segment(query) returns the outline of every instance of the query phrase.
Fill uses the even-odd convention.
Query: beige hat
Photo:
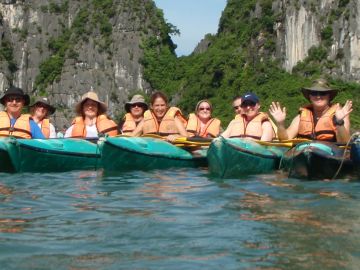
[[[327,80],[323,79],[316,79],[318,80],[314,80],[312,85],[309,87],[304,87],[301,89],[304,96],[306,98],[309,100],[309,95],[311,91],[320,92],[329,92],[330,98],[330,102],[337,94],[338,90],[331,88]]]
[[[139,94],[135,95],[134,95],[130,101],[125,104],[125,108],[126,112],[130,112],[131,106],[131,105],[136,104],[141,104],[145,111],[146,110],[148,109],[148,106],[143,96]]]
[[[84,102],[88,99],[92,100],[98,103],[99,105],[99,109],[98,114],[102,114],[106,112],[107,110],[107,105],[103,102],[99,100],[98,96],[95,92],[91,91],[89,91],[83,95],[80,102],[76,105],[75,110],[78,115],[82,115],[82,106]]]

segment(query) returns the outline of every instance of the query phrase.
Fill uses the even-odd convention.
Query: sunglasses
[[[19,102],[24,101],[24,99],[22,97],[18,96],[8,96],[10,97],[6,97],[6,102],[12,102],[14,101],[18,103]]]
[[[309,95],[312,96],[325,96],[329,94],[329,92],[325,91],[310,91]]]
[[[131,105],[131,108],[138,107],[142,108],[143,106],[143,104],[141,103],[135,103]]]
[[[199,109],[197,110],[201,111],[206,110],[210,111],[212,109],[209,107],[199,107]]]
[[[253,107],[257,104],[255,102],[249,101],[245,101],[241,104],[241,108],[252,107]]]

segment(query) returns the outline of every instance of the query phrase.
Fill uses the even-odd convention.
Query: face
[[[241,98],[239,98],[233,101],[233,107],[236,114],[241,114]]]
[[[258,113],[260,108],[260,104],[252,101],[245,101],[241,103],[242,114],[247,116],[247,118],[251,118],[256,116]]]
[[[10,114],[20,114],[25,102],[25,100],[23,97],[15,95],[10,95],[5,98],[5,103],[6,111]]]
[[[143,116],[144,112],[144,108],[142,103],[135,103],[130,106],[130,112],[132,116],[136,118],[139,117]]]
[[[83,113],[85,116],[86,117],[92,118],[97,117],[98,109],[99,104],[95,101],[88,99],[83,103],[82,109]]]
[[[198,107],[198,109],[196,113],[199,118],[204,120],[212,118],[211,117],[211,108],[209,103],[205,102],[201,102]]]
[[[43,119],[47,116],[48,112],[48,109],[46,105],[39,103],[38,103],[35,108],[34,112],[34,116],[38,117],[37,118],[42,120]]]
[[[320,108],[329,106],[330,101],[330,93],[328,92],[324,92],[310,91],[309,96],[310,101],[314,107]]]
[[[160,97],[157,97],[152,105],[152,109],[154,113],[157,118],[162,118],[165,114],[168,108],[166,102]]]

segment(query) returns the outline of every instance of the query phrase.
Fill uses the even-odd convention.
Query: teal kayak
[[[353,167],[349,152],[333,143],[317,141],[312,141],[299,144],[294,147],[285,153],[282,161],[281,168],[289,172],[289,177],[299,178],[311,180],[331,179],[335,177],[342,177],[352,173]]]
[[[354,169],[358,176],[360,176],[360,137],[356,137],[351,146],[351,159],[353,163]]]
[[[9,145],[9,154],[16,172],[61,172],[73,170],[93,170],[101,167],[100,158],[99,146],[95,143],[80,139],[18,139],[12,141]]]
[[[8,151],[8,149],[9,141],[12,139],[8,138],[1,138],[0,141],[0,172],[14,172],[15,170],[10,158]]]
[[[105,171],[119,171],[140,170],[165,169],[175,167],[193,167],[206,166],[206,153],[207,149],[199,150],[195,153],[185,150],[170,143],[156,138],[138,137],[107,137],[102,146],[101,162]]]
[[[209,166],[209,170],[212,175],[222,178],[226,178],[237,177],[243,175],[266,173],[278,169],[280,160],[286,148],[273,146],[267,146],[261,145],[255,141],[246,139],[236,138],[226,138],[220,137],[213,140],[208,151],[207,156]]]

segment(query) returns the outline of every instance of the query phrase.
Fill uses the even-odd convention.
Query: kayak
[[[103,141],[102,149],[101,162],[105,171],[119,171],[140,170],[163,169],[174,167],[198,167],[207,165],[206,154],[207,149],[205,148],[194,151],[188,151],[163,140],[155,138],[143,137],[108,137]]]
[[[351,160],[352,160],[355,172],[360,176],[360,137],[357,137],[354,141],[351,146]]]
[[[14,172],[14,167],[12,163],[8,152],[8,148],[9,140],[12,140],[8,138],[1,138],[0,141],[0,172]]]
[[[222,178],[228,178],[252,174],[266,173],[278,169],[281,158],[286,149],[285,147],[270,146],[263,145],[253,140],[237,138],[226,138],[220,137],[213,140],[209,148],[207,156],[209,166],[209,170],[212,175]]]
[[[11,160],[14,165],[16,172],[61,172],[73,170],[93,170],[101,167],[100,158],[100,150],[98,145],[89,141],[80,139],[20,139],[12,140],[9,144],[9,153]]]
[[[289,172],[289,177],[300,178],[312,180],[328,179],[332,179],[335,177],[341,177],[352,172],[353,167],[348,151],[340,147],[333,143],[317,141],[313,141],[309,142],[303,143],[297,145],[285,153],[280,167]]]

